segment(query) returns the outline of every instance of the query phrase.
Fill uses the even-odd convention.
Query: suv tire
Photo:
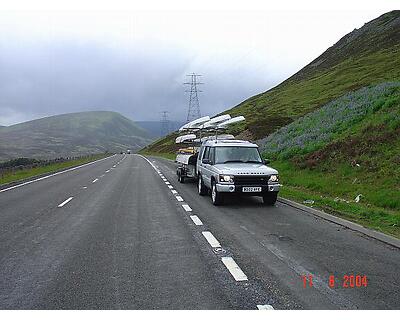
[[[212,181],[211,188],[211,197],[213,205],[217,206],[223,204],[223,194],[217,191],[216,185],[215,181]]]
[[[273,205],[275,204],[277,200],[278,192],[270,192],[263,195],[263,203],[266,205]]]
[[[198,183],[198,192],[200,196],[203,196],[207,194],[207,190],[200,175],[199,174]]]

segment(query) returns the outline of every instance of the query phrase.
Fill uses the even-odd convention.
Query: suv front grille
[[[234,184],[237,185],[251,185],[264,186],[268,185],[268,181],[270,177],[271,176],[261,176],[251,175],[247,176],[243,175],[245,176],[235,176],[234,179]]]

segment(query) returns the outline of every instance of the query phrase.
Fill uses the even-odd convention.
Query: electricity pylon
[[[200,107],[199,102],[198,96],[198,92],[203,92],[200,90],[198,90],[197,86],[203,84],[203,83],[197,81],[197,77],[200,77],[201,75],[193,73],[189,75],[186,76],[191,77],[191,81],[189,82],[183,83],[186,85],[190,85],[190,89],[185,91],[185,92],[189,92],[189,104],[187,118],[187,122],[189,122],[193,120],[201,117]]]

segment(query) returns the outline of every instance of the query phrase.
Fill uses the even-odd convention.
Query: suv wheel
[[[199,174],[198,183],[198,191],[199,195],[203,196],[207,194],[207,190],[200,175]]]
[[[183,175],[182,174],[182,170],[179,170],[178,175],[178,180],[180,183],[184,183],[184,179],[185,179]]]
[[[273,205],[275,204],[277,200],[278,192],[270,192],[263,195],[263,200],[264,204],[269,205]]]
[[[212,181],[212,185],[211,192],[212,203],[216,206],[221,205],[223,202],[223,194],[217,191],[216,185],[215,181]]]

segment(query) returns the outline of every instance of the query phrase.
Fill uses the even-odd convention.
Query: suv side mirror
[[[266,165],[270,164],[271,161],[268,159],[264,159],[264,164]]]
[[[204,158],[203,160],[202,158],[202,163],[205,164],[211,164],[211,163],[210,159]]]

